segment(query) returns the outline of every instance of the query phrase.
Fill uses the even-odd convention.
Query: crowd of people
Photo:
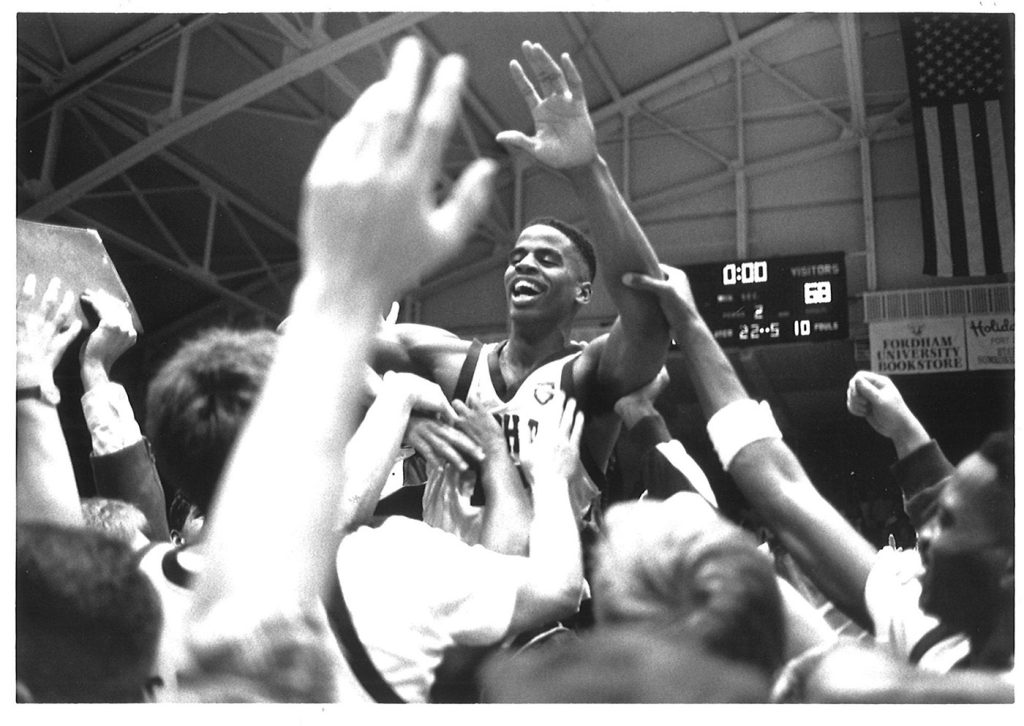
[[[906,514],[916,531],[916,547],[876,549],[817,491],[764,402],[752,400],[699,313],[684,271],[660,264],[599,152],[579,73],[567,53],[557,60],[530,41],[509,71],[534,119],[534,134],[503,131],[497,141],[564,175],[586,217],[589,235],[555,218],[527,223],[512,247],[504,279],[509,337],[490,345],[383,316],[390,304],[459,249],[488,202],[493,161],[471,163],[442,203],[435,198],[435,181],[459,107],[466,66],[457,55],[441,58],[426,79],[424,47],[409,37],[396,45],[386,77],[369,87],[325,137],[305,177],[298,229],[302,274],[279,330],[207,330],[182,345],[149,382],[144,416],[138,416],[110,367],[137,339],[125,302],[95,290],[76,298],[57,280],[24,279],[17,314],[16,688],[18,702],[535,703],[772,703],[1011,702],[1014,697],[1014,453],[1012,432],[996,432],[956,467],[947,460],[888,378],[862,370],[850,380],[846,407],[893,443]],[[658,413],[670,340],[676,341],[721,464],[771,535],[766,543],[722,513],[707,478]],[[58,418],[53,369],[83,336],[79,355],[96,493],[81,495]],[[616,439],[625,434],[640,448],[643,495],[602,507],[605,470]],[[570,341],[572,322],[600,279],[618,313],[610,332],[584,345]],[[83,334],[74,306],[92,307],[99,322]]]

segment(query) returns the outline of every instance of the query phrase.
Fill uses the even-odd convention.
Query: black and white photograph
[[[48,719],[45,704],[293,704],[273,719],[403,718],[375,704],[429,704],[413,718],[531,718],[512,705],[999,704],[984,717],[1003,724],[1015,704],[1015,26],[1013,4],[996,0],[971,4],[534,4],[508,6],[404,4],[217,5],[126,2],[91,8],[21,5],[7,14],[17,51],[14,142],[16,258],[8,269],[15,309],[16,416],[7,437],[14,478],[7,587],[9,710],[14,719]],[[806,716],[800,709],[738,713],[763,720]],[[863,724],[873,711],[844,711],[844,723]],[[585,709],[553,718],[602,718]]]

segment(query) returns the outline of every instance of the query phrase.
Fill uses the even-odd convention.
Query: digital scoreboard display
[[[791,256],[680,266],[688,274],[698,309],[721,346],[745,346],[844,339],[848,337],[848,309],[844,252]]]

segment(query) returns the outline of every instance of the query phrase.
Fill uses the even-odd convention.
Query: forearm
[[[86,386],[81,401],[86,425],[89,430],[93,455],[110,454],[134,444],[142,439],[142,434],[130,402],[122,385],[109,381],[104,374],[102,380],[92,379],[90,384]]]
[[[91,465],[97,494],[135,504],[146,516],[149,527],[148,535],[155,541],[167,541],[170,535],[168,527],[165,496],[148,442],[143,437],[125,390],[121,385],[110,381],[105,368],[97,362],[85,360],[82,367],[84,393],[81,400],[83,413],[92,443]]]
[[[545,585],[543,589],[554,599],[560,599],[566,602],[575,600],[577,607],[581,592],[583,580],[582,556],[580,537],[568,494],[568,487],[564,477],[558,473],[532,472],[533,481],[532,494],[534,512],[530,527],[529,558]]]
[[[757,438],[742,446],[730,460],[727,471],[751,505],[772,529],[820,589],[861,626],[871,627],[863,598],[863,588],[875,554],[873,549],[819,493],[790,449],[780,438]],[[750,399],[732,365],[693,306],[678,300],[667,312],[703,411],[709,419],[728,405]]]
[[[669,341],[668,327],[657,301],[622,284],[622,275],[628,272],[637,272],[657,276],[661,275],[656,253],[619,191],[605,161],[598,156],[592,164],[567,170],[566,174],[584,210],[598,258],[598,271],[619,316],[603,359],[600,374],[606,381],[627,377],[620,394],[629,392],[651,380],[664,363]]]
[[[84,523],[74,472],[57,411],[54,407],[37,400],[27,399],[16,402],[16,521],[45,521],[78,527]]]
[[[349,441],[345,455],[345,471],[340,483],[339,534],[350,531],[367,522],[375,509],[388,476],[396,460],[413,406],[407,392],[389,386],[385,379],[377,397]]]
[[[931,439],[927,431],[914,414],[907,409],[905,418],[902,423],[889,437],[896,450],[897,457],[901,459],[906,457],[919,448],[927,444]]]
[[[777,536],[785,549],[826,596],[862,627],[872,628],[864,600],[864,586],[877,552],[817,490],[788,446],[779,439],[766,438],[751,442],[740,450],[733,459],[728,472],[747,501]]]
[[[890,469],[901,490],[905,511],[916,530],[922,527],[929,517],[932,505],[941,493],[944,484],[956,470],[944,455],[936,442],[930,440],[924,445],[916,448],[906,456],[899,459]]]
[[[197,595],[200,607],[228,594],[248,594],[258,598],[273,598],[280,594],[303,597],[317,596],[321,579],[334,554],[329,545],[332,529],[337,523],[337,485],[344,473],[344,450],[355,427],[355,414],[361,391],[353,382],[360,380],[368,349],[368,340],[377,327],[377,299],[357,279],[334,281],[331,285],[303,282],[296,293],[294,307],[301,311],[283,337],[263,391],[227,465],[211,519],[209,549],[217,554],[208,577],[204,577]],[[273,524],[275,537],[267,537],[261,532],[268,522]]]
[[[698,312],[690,306],[679,303],[667,311],[672,332],[683,354],[684,361],[702,410],[707,419],[732,402],[749,398],[732,365]]]
[[[582,206],[599,256],[603,279],[608,283],[614,298],[624,292],[632,296],[632,291],[622,286],[621,277],[625,272],[639,272],[656,276],[661,274],[656,254],[621,194],[604,159],[598,155],[591,163],[565,170],[565,174]]]
[[[480,474],[486,497],[482,521],[481,544],[493,551],[511,555],[526,555],[529,547],[529,537],[532,509],[529,494],[521,482],[519,471],[508,457],[488,456],[485,460]]]

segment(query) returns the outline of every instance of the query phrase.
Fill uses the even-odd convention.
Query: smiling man
[[[539,435],[537,410],[548,404],[556,387],[577,398],[588,415],[580,455],[589,475],[582,471],[571,489],[574,508],[582,518],[600,492],[592,480],[600,476],[617,432],[612,406],[617,398],[648,383],[663,366],[668,346],[668,328],[654,299],[626,288],[620,280],[625,272],[658,273],[657,257],[619,192],[607,164],[599,153],[578,70],[566,53],[557,64],[539,44],[524,42],[522,50],[537,83],[535,87],[517,61],[510,61],[511,74],[534,118],[535,135],[506,130],[496,140],[565,176],[584,211],[592,242],[577,228],[553,218],[537,219],[522,230],[510,253],[504,277],[509,337],[500,343],[484,345],[429,326],[403,324],[386,327],[380,337],[376,367],[411,371],[437,382],[449,398],[464,400],[495,415],[502,424],[514,459]],[[424,496],[424,519],[475,543],[479,539],[481,501],[474,499],[476,447],[457,431],[424,420],[416,435],[433,463]],[[590,302],[597,271],[619,314],[610,332],[584,345],[569,341],[572,322],[581,307]]]
[[[943,623],[967,635],[970,641],[970,652],[960,665],[987,669],[1004,670],[1013,664],[1014,618],[1014,468],[1013,437],[1008,431],[990,435],[980,448],[962,461],[951,478],[942,486],[930,511],[930,516],[918,534],[918,547],[924,569],[921,579],[920,607]]]

